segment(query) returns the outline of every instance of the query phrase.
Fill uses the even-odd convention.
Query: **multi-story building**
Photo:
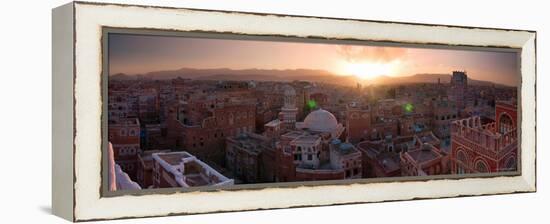
[[[154,163],[153,156],[151,156],[155,153],[167,153],[171,151],[169,150],[148,150],[138,154],[137,173],[136,182],[144,189],[149,188],[153,186],[153,167]]]
[[[154,187],[154,154],[161,152],[148,150],[169,148],[190,153],[236,183],[250,183],[341,179],[364,177],[388,177],[392,176],[445,174],[453,170],[457,173],[474,172],[477,165],[479,170],[484,170],[483,165],[490,171],[494,163],[497,171],[512,170],[516,165],[517,149],[510,149],[515,136],[508,132],[516,127],[515,104],[498,102],[495,109],[495,99],[508,99],[514,96],[515,89],[506,87],[473,85],[468,87],[466,72],[454,72],[451,84],[431,83],[359,87],[355,90],[346,87],[322,83],[294,82],[253,82],[194,80],[189,79],[155,80],[140,79],[124,82],[109,82],[109,137],[114,147],[114,160],[130,180],[134,179],[143,188]],[[167,186],[177,181],[174,175],[168,172]],[[473,135],[475,127],[483,127],[478,137]],[[497,152],[479,150],[480,146],[492,149],[499,148]],[[466,117],[475,117],[470,121],[456,121]],[[451,134],[451,127],[466,126],[457,129]],[[478,165],[478,157],[485,159]],[[310,99],[317,104],[306,104]],[[498,142],[493,145],[491,138]],[[471,153],[466,148],[474,148]],[[451,136],[457,136],[451,142]],[[464,105],[460,110],[458,104]]]
[[[162,133],[162,125],[160,124],[145,124],[143,130],[141,131],[142,135],[142,143],[141,141],[142,149],[145,150],[160,148],[169,148],[164,139]]]
[[[233,185],[235,181],[224,176],[208,165],[194,156],[184,151],[182,152],[158,153],[151,154],[154,160],[153,171],[153,188],[183,188],[207,186],[226,186]]]
[[[126,91],[116,90],[109,90],[108,95],[108,119],[111,120],[116,120],[125,118],[133,116],[135,117],[138,114],[133,114],[130,110],[130,106],[128,102],[129,95]]]
[[[141,152],[140,143],[140,124],[138,118],[122,118],[117,120],[110,120],[108,127],[108,140],[113,144],[114,158],[118,165],[134,180],[136,176],[137,166],[137,155]]]
[[[398,136],[396,137],[388,136],[384,139],[380,140],[368,141],[361,142],[356,146],[362,154],[363,160],[363,177],[367,178],[382,177],[387,177],[402,176],[402,158],[404,154],[422,149],[422,145],[426,144],[432,146],[439,150],[441,142],[431,131],[426,131],[410,136]]]
[[[310,93],[309,99],[314,101],[317,106],[317,107],[324,108],[329,106],[329,98],[327,94],[320,92]]]
[[[247,133],[234,137],[228,137],[226,144],[226,168],[232,171],[233,176],[241,182],[246,183],[250,183],[271,182],[275,181],[275,161],[274,142],[269,139],[268,137],[252,133]]]
[[[356,178],[362,178],[362,159],[360,151],[352,144],[347,142],[343,142],[338,139],[333,139],[330,143],[330,161],[332,169],[339,169],[343,170],[345,179]]]
[[[399,151],[405,151],[408,147],[407,145],[403,146],[400,142],[409,142],[408,138],[403,141],[403,139],[391,139],[388,135],[388,138],[384,140],[364,141],[357,144],[357,149],[361,152],[362,158],[362,178],[387,177],[400,176],[400,168]]]
[[[255,128],[258,133],[261,133],[266,130],[264,130],[264,124],[265,124],[276,119],[278,119],[278,114],[275,110],[271,109],[265,109],[257,107],[256,108],[256,123]]]
[[[309,96],[311,91],[311,86],[309,82],[303,81],[295,81],[291,83],[294,88],[296,92],[296,99],[295,104],[297,109],[298,109],[297,113],[296,120],[303,120],[307,114],[311,111],[308,105],[309,100],[310,100]]]
[[[404,115],[399,118],[398,119],[399,131],[398,135],[401,136],[409,136],[414,135],[418,133],[424,132],[428,130],[431,130],[432,124],[432,120],[430,117],[422,116],[419,114],[413,114],[409,115]]]
[[[220,165],[224,163],[225,150],[225,139],[228,137],[237,136],[243,133],[255,131],[255,108],[253,104],[239,103],[233,103],[213,104],[210,106],[204,105],[200,102],[183,102],[171,110],[172,112],[167,122],[167,133],[168,141],[178,149],[184,149],[204,160],[214,161]]]
[[[357,143],[368,140],[377,140],[399,136],[410,136],[430,130],[432,130],[433,122],[430,109],[425,109],[429,106],[422,104],[415,106],[409,103],[398,102],[394,100],[382,100],[371,106],[367,104],[359,104],[355,102],[348,104],[346,111],[346,124],[348,140],[353,143]],[[416,109],[407,109],[407,107],[414,108]]]
[[[455,102],[444,97],[440,97],[432,101],[433,113],[433,122],[432,120],[433,127],[433,131],[436,136],[442,139],[446,139],[450,137],[451,131],[451,122],[458,119],[458,113]]]
[[[281,135],[276,146],[276,156],[277,172],[276,176],[278,181],[300,181],[323,180],[357,178],[361,176],[361,154],[352,144],[341,142],[341,138],[344,128],[329,111],[318,109],[307,115],[304,121],[296,123],[296,129]]]
[[[451,139],[452,143],[451,162],[452,174],[477,173],[512,171],[517,170],[518,151],[517,114],[517,107],[515,102],[497,102],[495,109],[495,121],[486,123],[478,116],[471,117],[452,122],[452,134]]]
[[[139,190],[141,189],[140,185],[131,179],[128,174],[123,171],[119,165],[115,162],[114,157],[113,145],[110,142],[108,145],[108,179],[109,191],[126,190]]]
[[[386,118],[395,117],[401,115],[402,111],[401,107],[395,99],[382,99],[377,101],[375,105],[372,109],[373,113],[374,114],[376,118]]]
[[[370,139],[373,140],[379,139],[377,140],[388,138],[386,137],[391,137],[398,136],[399,132],[399,119],[396,117],[386,117],[388,118],[381,117],[377,117],[376,119],[372,121],[371,125],[371,129],[367,132],[370,133]]]
[[[465,108],[466,104],[467,95],[468,87],[468,79],[467,75],[465,71],[453,71],[450,83],[451,87],[450,87],[448,95],[450,99],[456,102],[456,106],[458,110],[462,110]]]
[[[287,130],[292,130],[295,126],[297,117],[298,109],[296,106],[296,93],[295,89],[291,86],[290,85],[286,85],[284,91],[284,105],[281,110],[279,114],[279,119],[282,123],[282,127]]]
[[[156,88],[151,88],[149,89],[145,89],[141,90],[137,93],[138,105],[138,114],[139,118],[142,123],[159,123],[159,118],[160,112],[159,114],[160,105],[159,94]]]
[[[371,123],[371,112],[369,104],[361,104],[354,102],[349,104],[346,111],[347,112],[346,117],[346,129],[347,133],[348,141],[352,143],[356,143],[370,139]]]
[[[431,144],[427,143],[423,143],[421,146],[416,149],[400,153],[401,171],[401,176],[422,176],[448,174],[448,155],[443,152],[438,148]]]

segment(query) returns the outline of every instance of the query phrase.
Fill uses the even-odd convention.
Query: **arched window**
[[[294,154],[294,160],[297,161],[301,161],[302,159],[302,150],[301,146],[297,146],[296,152]]]
[[[457,154],[457,165],[456,163],[457,168],[457,172],[458,174],[462,174],[466,173],[465,167],[466,167],[467,162],[467,158],[464,152],[462,151],[458,151]]]
[[[506,161],[505,166],[507,170],[505,171],[515,171],[517,168],[516,159],[513,157],[511,157]]]
[[[465,153],[462,151],[458,151],[457,154],[457,160],[464,164],[468,163],[467,162],[467,159]]]
[[[488,168],[485,163],[486,162],[480,161],[479,160],[476,164],[476,171],[480,173],[485,173],[489,172]]]
[[[498,129],[500,133],[506,133],[512,130],[513,128],[513,122],[511,117],[507,114],[502,114],[500,117],[499,121],[499,125]]]

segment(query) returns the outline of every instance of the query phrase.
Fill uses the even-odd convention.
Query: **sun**
[[[354,63],[346,62],[344,66],[345,73],[353,75],[361,79],[372,79],[384,75],[392,75],[397,66],[396,63],[374,63],[368,62]]]

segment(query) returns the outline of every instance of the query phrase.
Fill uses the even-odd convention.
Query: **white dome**
[[[313,131],[326,132],[332,132],[336,129],[338,125],[336,117],[331,113],[327,111],[322,109],[318,109],[318,110],[313,111],[307,115],[304,121],[304,126],[309,129]]]

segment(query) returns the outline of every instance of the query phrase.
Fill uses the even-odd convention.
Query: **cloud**
[[[401,59],[406,56],[407,52],[407,48],[389,47],[363,46],[340,45],[338,48],[338,52],[345,60],[349,62],[356,63],[367,61],[374,62],[386,63]]]

